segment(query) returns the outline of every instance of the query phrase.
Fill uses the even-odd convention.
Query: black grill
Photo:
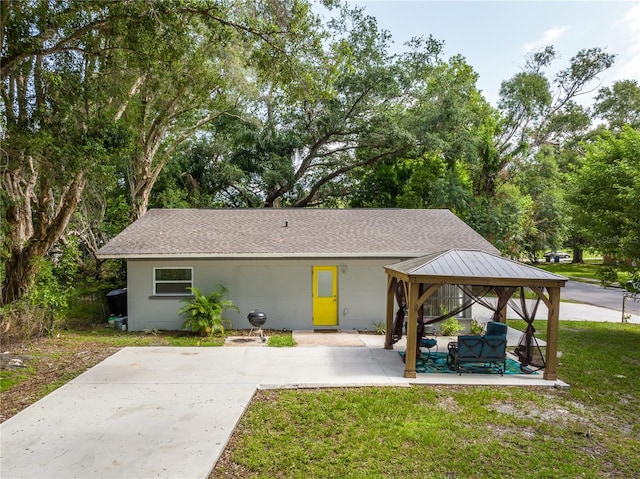
[[[246,316],[252,327],[249,334],[250,337],[252,335],[255,329],[257,333],[259,333],[261,341],[265,343],[266,339],[263,332],[262,327],[266,322],[267,316],[264,312],[257,310],[253,310]]]

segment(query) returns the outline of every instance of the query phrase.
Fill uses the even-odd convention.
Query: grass
[[[292,334],[281,334],[269,336],[267,344],[271,347],[292,347],[297,344],[293,338]]]
[[[581,322],[561,322],[559,374],[571,387],[567,389],[503,387],[417,386],[406,388],[373,388],[260,391],[241,420],[229,448],[210,477],[217,478],[236,474],[245,477],[305,478],[344,477],[428,477],[432,478],[575,477],[593,478],[608,477],[622,478],[637,477],[640,470],[640,364],[637,349],[640,339],[640,325]],[[537,321],[535,325],[542,340],[546,329],[546,321]],[[525,322],[515,321],[511,325],[523,329]]]
[[[579,278],[595,281],[601,281],[598,273],[604,266],[601,259],[595,260],[586,260],[582,263],[572,264],[574,263],[539,263],[536,266],[547,271],[574,279]],[[618,278],[619,282],[624,282],[630,278],[627,272],[620,272]]]
[[[27,368],[23,369],[22,368],[18,369],[4,370],[0,371],[0,392],[5,392],[12,388],[16,385],[29,378],[33,372],[28,366]]]
[[[82,330],[65,332],[65,336],[72,341],[74,337],[81,341],[87,339],[87,334],[93,340],[115,347],[142,346],[180,346],[187,347],[191,346],[208,347],[218,347],[223,345],[226,335],[203,336],[198,336],[187,332],[150,330],[143,332],[137,332],[121,331],[110,328],[92,328],[87,331]]]

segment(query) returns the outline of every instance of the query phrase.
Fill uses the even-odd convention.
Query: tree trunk
[[[153,158],[146,155],[132,158],[132,173],[129,178],[130,186],[130,196],[131,206],[130,215],[131,223],[142,217],[146,213],[152,189],[158,175],[166,163],[166,159],[161,162],[152,171],[152,164]]]
[[[49,210],[53,205],[53,199],[48,191],[42,198],[35,198],[32,190],[27,197],[24,190],[13,190],[10,185],[6,188],[10,198],[9,205],[6,209],[6,218],[9,229],[7,234],[6,243],[10,251],[9,258],[5,264],[5,276],[0,294],[0,305],[6,305],[21,298],[33,284],[39,267],[39,261],[62,235],[67,227],[71,218],[75,211],[86,183],[84,172],[77,173],[71,182],[64,190],[59,203],[52,215]],[[32,216],[28,216],[24,213],[32,210],[32,205],[36,205],[35,214],[39,221],[34,227]],[[31,177],[30,182],[35,184],[38,175]],[[14,178],[21,177],[19,173],[15,172]],[[5,186],[7,186],[6,180],[11,175],[5,175]],[[11,193],[22,193],[16,197]]]
[[[583,261],[583,253],[582,249],[576,246],[575,245],[572,249],[573,256],[572,258],[572,262],[573,264],[582,263]]]
[[[131,221],[133,222],[140,218],[147,212],[149,199],[152,187],[152,183],[150,187],[145,185],[138,188],[136,194],[131,197]]]
[[[43,245],[34,242],[24,249],[13,249],[9,258],[5,264],[5,277],[2,285],[1,302],[3,306],[19,299],[26,294],[33,284],[38,270],[38,261],[46,252],[40,254]]]

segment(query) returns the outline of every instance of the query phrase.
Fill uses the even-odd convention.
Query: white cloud
[[[628,38],[618,58],[618,63],[615,76],[617,80],[626,79],[631,79],[640,80],[640,40],[640,9],[640,2],[636,2],[633,7],[629,9],[620,23],[620,27],[623,32],[622,36]]]
[[[553,27],[545,31],[540,38],[532,42],[528,42],[523,45],[523,50],[526,52],[537,50],[543,47],[550,45],[554,45],[557,41],[560,38],[567,32],[570,30],[571,26],[567,25],[562,26]]]

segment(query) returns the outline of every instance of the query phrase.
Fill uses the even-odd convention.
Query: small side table
[[[458,345],[456,341],[453,341],[448,343],[448,345],[447,366],[451,369],[455,369],[453,367],[455,362],[455,358],[457,355],[458,349]]]
[[[432,359],[435,363],[436,357],[437,359],[438,345],[437,340],[432,338],[426,338],[422,337],[420,344],[422,348],[426,348],[428,352],[424,360]]]

